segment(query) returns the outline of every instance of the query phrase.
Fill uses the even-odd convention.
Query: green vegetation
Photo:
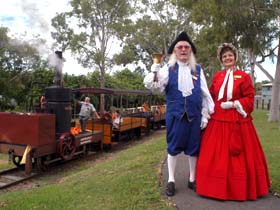
[[[161,163],[165,157],[165,136],[159,136],[154,138],[152,137],[130,148],[120,152],[102,161],[97,161],[93,167],[83,166],[77,167],[69,172],[65,173],[63,179],[57,184],[51,184],[28,190],[13,192],[2,193],[0,197],[0,208],[7,210],[39,209],[41,210],[48,209],[57,210],[110,209],[121,210],[126,209],[165,210],[172,209],[168,202],[161,197],[160,191],[160,171]],[[277,123],[267,123],[267,111],[263,110],[256,110],[253,114],[254,122],[262,144],[268,163],[273,189],[273,191],[280,192],[279,164],[280,155],[279,136],[280,130]],[[48,181],[46,176],[43,181]]]
[[[0,154],[0,170],[6,169],[7,168],[14,167],[14,163],[13,165],[12,160],[9,160],[9,158],[7,154]]]
[[[170,209],[167,202],[161,198],[160,191],[159,171],[161,162],[165,157],[165,137],[152,138],[129,149],[120,152],[107,160],[98,163],[94,166],[86,169],[82,168],[66,175],[60,183],[56,185],[50,185],[34,189],[3,194],[0,197],[0,209],[20,210],[27,209],[77,210],[90,209],[111,209],[109,210],[132,209],[159,210]]]
[[[279,144],[280,128],[278,127],[278,123],[271,123],[267,122],[267,117],[268,111],[264,110],[256,110],[253,114],[254,120],[254,124],[255,126],[265,153],[268,164],[269,171],[272,184],[272,187],[273,191],[277,191],[279,194],[280,190],[280,180],[279,175],[280,161],[279,163],[280,155],[280,142]]]

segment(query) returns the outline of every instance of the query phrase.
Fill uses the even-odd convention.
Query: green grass
[[[276,192],[280,193],[280,175],[279,177],[280,161],[280,129],[278,126],[279,124],[275,122],[276,123],[270,123],[267,121],[268,117],[268,111],[264,110],[257,110],[253,112],[254,124],[255,126],[265,153],[268,164],[268,165],[270,176],[272,183],[272,187],[273,191],[278,191]]]
[[[9,160],[9,156],[6,154],[1,154],[0,152],[0,170],[6,169],[9,168],[14,167],[14,163],[13,165],[12,160]]]
[[[91,167],[82,166],[69,172],[65,173],[62,181],[55,185],[49,185],[27,190],[3,193],[0,196],[0,209],[9,210],[94,210],[168,210],[173,209],[168,202],[169,201],[161,197],[160,174],[160,166],[165,157],[166,151],[165,135],[154,138],[141,142],[135,146],[126,150],[122,151],[103,161],[96,161],[96,165]],[[268,163],[273,189],[275,191],[280,192],[280,179],[279,175],[280,161],[280,147],[279,140],[280,130],[277,123],[267,123],[267,111],[261,110],[256,110],[253,114],[254,122],[264,150]]]
[[[79,170],[70,174],[63,178],[63,182],[56,185],[49,185],[34,189],[22,191],[5,193],[0,195],[0,208],[14,210],[31,210],[35,209],[42,210],[92,210],[96,209],[101,210],[145,210],[170,210],[171,208],[166,200],[162,199],[160,193],[160,176],[159,171],[161,164],[165,157],[165,134],[164,136],[146,141],[133,147],[115,154],[114,157],[96,164],[94,167]]]

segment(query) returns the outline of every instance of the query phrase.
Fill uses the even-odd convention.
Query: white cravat
[[[223,98],[225,86],[228,80],[227,91],[227,101],[228,101],[232,98],[233,82],[233,71],[232,69],[228,69],[222,85],[219,91],[218,100],[218,101]]]
[[[179,68],[178,69],[178,89],[183,93],[181,94],[185,97],[188,96],[192,94],[192,90],[194,87],[191,72],[191,70],[188,64],[187,63],[183,63],[178,61]]]

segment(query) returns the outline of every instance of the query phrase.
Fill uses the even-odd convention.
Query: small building
[[[268,84],[263,84],[262,87],[262,92],[261,90],[262,98],[262,99],[265,104],[267,104],[271,101],[272,97],[272,83],[266,83]]]

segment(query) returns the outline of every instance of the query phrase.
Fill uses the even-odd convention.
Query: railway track
[[[10,187],[15,186],[23,182],[47,173],[48,172],[50,172],[56,168],[56,167],[65,165],[70,164],[75,161],[80,159],[81,161],[81,157],[88,157],[93,156],[98,154],[98,152],[90,151],[89,150],[86,154],[84,151],[79,151],[74,154],[74,155],[72,159],[67,161],[60,158],[53,159],[48,161],[44,161],[44,164],[36,167],[30,174],[27,174],[24,169],[24,166],[19,165],[19,166],[11,168],[4,169],[0,171],[0,191],[5,189],[9,189]]]
[[[142,142],[146,139],[150,138],[155,135],[161,135],[165,130],[158,130],[158,131],[148,136],[143,136],[143,139],[140,141],[136,138],[118,143],[119,144],[114,144],[110,150],[100,151],[99,150],[95,151],[90,151],[87,153],[78,152],[74,155],[73,159],[66,161],[60,158],[49,161],[45,161],[43,165],[39,168],[35,168],[28,176],[22,166],[6,169],[0,171],[0,191],[5,191],[5,189],[10,190],[10,188],[17,187],[17,185],[25,181],[42,176],[42,175],[47,176],[51,176],[55,174],[59,176],[59,174],[65,174],[60,172],[63,171],[68,170],[73,168],[77,165],[83,164],[88,161],[92,161],[101,160],[115,153],[128,148]],[[20,189],[24,189],[28,184],[23,187],[15,188],[16,190]]]
[[[0,171],[0,190],[3,189],[4,189],[17,184],[24,181],[32,178],[38,175],[40,173],[33,172],[27,175],[24,170],[18,167],[13,168],[7,169]]]
[[[94,154],[96,152],[91,152],[92,154],[89,152],[86,154],[84,152],[80,151],[76,152],[71,160],[66,161],[61,158],[59,158],[53,159],[49,161],[45,161],[43,165],[38,166],[29,174],[25,173],[24,166],[19,166],[2,170],[0,172],[0,190],[10,188],[8,187],[14,186],[27,180],[34,178],[47,172],[47,171],[51,171],[54,168],[59,166],[57,165],[61,165],[69,163],[76,160],[81,156],[78,155],[90,155]]]

